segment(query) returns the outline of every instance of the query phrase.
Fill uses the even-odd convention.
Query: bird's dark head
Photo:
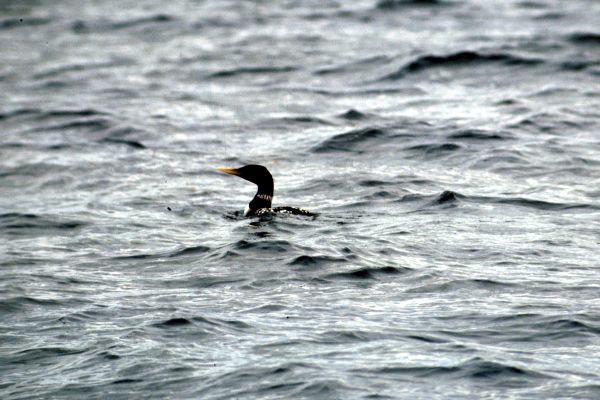
[[[258,186],[258,193],[265,193],[273,196],[273,178],[269,170],[261,165],[257,165],[251,164],[252,165],[247,165],[240,168],[219,168],[219,171],[223,171],[227,174],[239,176],[241,178],[251,182]]]
[[[240,168],[219,168],[220,171],[233,175],[238,176],[244,179],[256,184],[259,188],[264,187],[264,188],[273,187],[273,180],[272,176],[265,166],[259,165],[247,165]]]

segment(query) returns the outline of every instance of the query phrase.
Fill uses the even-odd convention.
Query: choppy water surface
[[[0,1],[0,394],[3,399],[48,398],[384,398],[595,398],[600,390],[600,281],[598,259],[600,236],[600,3],[582,0],[505,2],[398,0],[342,2],[60,1]],[[238,216],[256,190],[253,184],[215,171],[215,167],[236,167],[249,163],[265,164],[277,182],[274,204],[300,206],[320,213],[316,219],[288,216],[248,220]]]

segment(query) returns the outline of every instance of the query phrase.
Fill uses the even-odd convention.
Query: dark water
[[[390,0],[345,2],[277,1],[3,1],[0,5],[0,391],[1,399],[62,398],[318,398],[329,399],[598,398],[600,389],[600,2],[579,0],[513,1]],[[300,206],[319,213],[316,219],[282,215],[258,220],[238,217],[256,190],[253,185],[214,170],[218,167],[236,167],[249,163],[265,164],[276,178],[275,204]]]

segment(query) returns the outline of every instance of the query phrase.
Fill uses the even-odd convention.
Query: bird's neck
[[[273,195],[273,185],[271,184],[269,185],[263,185],[259,186],[256,194],[250,203],[249,207],[251,211],[255,211],[262,208],[271,208],[272,201]]]

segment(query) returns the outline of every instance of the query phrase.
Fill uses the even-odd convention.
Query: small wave
[[[510,288],[516,285],[510,283],[487,279],[460,279],[442,283],[430,284],[420,287],[409,289],[408,292],[415,293],[441,293],[465,290],[496,290],[502,288]]]
[[[175,20],[175,18],[169,15],[163,14],[158,14],[153,16],[113,23],[108,27],[111,29],[116,29],[114,30],[130,28],[141,25],[160,23],[170,22]]]
[[[47,299],[39,298],[28,296],[15,296],[17,297],[5,298],[0,301],[0,309],[3,312],[11,311],[12,312],[19,312],[24,310],[29,306],[33,306],[37,307],[42,306],[64,306],[64,303],[58,300],[52,299]]]
[[[574,33],[568,36],[567,40],[575,44],[586,45],[600,45],[600,33],[578,32],[579,33]]]
[[[66,109],[58,109],[56,110],[52,110],[45,112],[41,112],[38,118],[46,118],[50,119],[55,118],[61,118],[84,117],[94,117],[96,116],[101,117],[107,114],[94,109],[74,109],[70,110]]]
[[[187,247],[169,254],[169,257],[173,258],[174,257],[178,257],[188,255],[193,255],[202,254],[207,252],[212,249],[208,246],[198,245],[197,246]]]
[[[270,240],[251,242],[244,240],[240,240],[234,244],[234,247],[239,250],[248,250],[253,249],[265,251],[278,252],[286,252],[291,249],[292,245],[289,241],[281,240]]]
[[[115,22],[103,20],[105,21],[91,23],[81,20],[77,20],[71,24],[71,29],[73,33],[80,34],[85,34],[97,31],[108,31],[121,30],[143,26],[157,24],[161,24],[174,21],[176,17],[164,14],[158,14],[152,16]]]
[[[189,319],[183,318],[171,318],[171,319],[158,323],[154,324],[155,327],[171,327],[184,326],[192,324],[192,323]]]
[[[122,379],[118,379],[110,383],[114,385],[125,384],[136,383],[143,382],[143,379],[128,378],[124,378]]]
[[[342,272],[335,273],[326,275],[325,278],[333,279],[352,280],[372,280],[377,278],[382,275],[392,275],[403,274],[412,270],[406,267],[397,267],[387,266],[379,268],[375,267],[365,267],[350,271]]]
[[[447,136],[449,139],[471,141],[485,141],[502,140],[506,140],[511,138],[508,133],[504,133],[492,132],[484,130],[478,129],[466,129],[454,132]]]
[[[539,200],[536,200],[524,198],[490,198],[490,200],[496,203],[513,205],[541,210],[555,211],[570,210],[576,210],[580,209],[585,210],[600,210],[600,206],[592,204],[570,203],[557,203]]]
[[[245,282],[245,279],[234,279],[229,277],[213,276],[203,276],[199,277],[195,276],[194,277],[190,277],[167,280],[164,281],[165,286],[171,288],[175,287],[179,288],[184,287],[209,288],[224,285],[230,285]]]
[[[41,113],[41,110],[37,109],[25,108],[19,108],[21,109],[16,109],[8,112],[0,113],[0,120],[6,120],[23,116],[33,115]]]
[[[276,67],[270,67],[265,66],[261,67],[244,67],[236,68],[228,70],[224,70],[218,71],[210,75],[210,77],[215,78],[219,78],[232,77],[240,75],[257,74],[264,74],[283,73],[296,71],[297,67],[290,66]]]
[[[416,153],[420,155],[435,156],[442,156],[455,151],[460,150],[462,146],[452,143],[431,143],[429,144],[425,144],[417,145],[406,148],[406,150]]]
[[[310,383],[302,386],[301,390],[295,392],[293,396],[289,397],[307,398],[311,399],[320,398],[330,399],[335,398],[345,398],[339,394],[343,393],[348,393],[352,388],[344,384],[342,381],[329,379],[317,379]]]
[[[100,139],[100,143],[122,144],[135,149],[146,149],[147,147],[140,142],[139,141],[122,139],[121,139],[109,137],[101,140]]]
[[[313,148],[313,152],[317,153],[334,152],[346,152],[355,151],[355,148],[359,145],[374,139],[385,135],[386,132],[378,128],[363,128],[354,130],[333,136],[320,144]]]
[[[396,183],[388,181],[384,181],[375,179],[364,179],[366,180],[361,180],[357,182],[358,185],[364,187],[369,187],[378,188],[384,186],[393,185],[397,184]]]
[[[308,255],[302,255],[297,257],[296,257],[291,261],[287,264],[294,266],[294,265],[305,266],[318,266],[330,263],[343,262],[348,261],[344,258],[341,258],[329,256],[319,255],[312,256]]]
[[[316,71],[315,70],[315,74],[320,75],[337,74],[347,72],[353,72],[362,67],[366,65],[375,64],[381,64],[385,62],[389,61],[388,56],[375,56],[355,61],[342,65],[322,68]]]
[[[38,26],[47,24],[51,22],[51,20],[47,18],[28,17],[24,18],[14,18],[4,19],[0,21],[0,30],[7,29],[11,29],[21,27],[27,27]]]
[[[311,116],[294,116],[290,117],[286,117],[271,119],[261,122],[261,125],[272,127],[287,129],[290,129],[290,125],[293,126],[303,125],[310,126],[331,126],[336,124],[325,119]]]
[[[212,249],[202,245],[187,247],[173,251],[160,251],[156,253],[143,253],[120,256],[111,257],[112,260],[126,260],[147,259],[174,258],[189,255],[194,255],[203,254]]]
[[[532,334],[530,339],[539,339],[543,336],[551,336],[555,338],[562,337],[572,337],[575,335],[582,335],[597,336],[600,332],[600,326],[595,326],[589,323],[586,323],[574,318],[556,318],[551,320],[541,321],[534,324],[530,324],[531,327],[537,328],[538,332],[537,334]]]
[[[104,118],[91,118],[93,119],[75,121],[69,122],[63,124],[53,125],[37,128],[36,129],[37,131],[48,132],[55,131],[78,130],[85,130],[90,132],[94,132],[107,130],[112,127],[112,123],[108,119]]]
[[[100,62],[94,62],[79,64],[69,64],[51,68],[47,68],[47,69],[34,75],[33,78],[37,80],[44,80],[50,78],[54,78],[58,76],[72,72],[77,72],[101,69],[106,69],[115,67],[128,65],[132,63],[132,61],[124,58],[121,58],[112,60]]]
[[[13,168],[7,169],[0,171],[0,178],[23,177],[37,177],[55,174],[67,171],[67,167],[62,165],[43,163],[32,163],[30,164],[24,164],[17,166]],[[6,215],[11,215],[9,214],[3,214]]]
[[[498,362],[489,361],[476,357],[457,365],[445,366],[434,365],[418,366],[405,365],[397,366],[392,366],[380,368],[375,371],[382,374],[405,375],[424,377],[429,377],[445,375],[458,379],[468,378],[471,379],[486,379],[499,384],[510,382],[514,384],[516,379],[522,379],[524,384],[528,379],[535,378],[543,378],[547,377],[546,375],[527,369],[512,365],[503,364]]]
[[[33,348],[20,351],[16,353],[11,359],[11,363],[20,364],[27,362],[33,362],[45,359],[54,359],[52,358],[84,353],[87,349],[81,349],[62,347],[42,347],[38,348]]]
[[[354,109],[349,109],[349,110],[343,113],[338,115],[338,117],[344,119],[353,121],[358,120],[364,120],[370,117],[369,116],[369,115],[365,113],[360,112]]]
[[[514,66],[517,65],[536,65],[542,63],[542,60],[530,58],[526,58],[504,53],[496,53],[484,54],[473,51],[463,51],[442,56],[432,55],[422,56],[413,61],[408,63],[395,72],[382,77],[380,81],[401,79],[410,74],[417,73],[431,68],[448,67],[459,67],[490,63],[497,63]]]
[[[54,231],[71,230],[79,228],[86,225],[84,221],[64,220],[55,216],[17,213],[6,213],[4,214],[0,214],[0,230],[6,230],[14,234],[20,233],[25,234],[31,234],[31,231],[37,231],[41,230],[46,231]]]
[[[501,385],[505,379],[518,378],[522,378],[524,384],[527,383],[527,380],[533,378],[542,378],[547,377],[546,375],[523,368],[492,361],[487,361],[477,357],[467,361],[460,366],[463,376],[476,379],[497,380]]]
[[[441,0],[382,0],[377,3],[376,8],[382,10],[391,10],[408,7],[425,7],[448,6],[453,4],[449,1]]]
[[[376,374],[395,375],[408,375],[422,378],[429,377],[434,377],[442,375],[454,374],[460,371],[460,367],[456,366],[391,366],[387,367],[379,368],[374,371]]]
[[[445,190],[430,202],[429,205],[442,205],[446,204],[455,203],[460,199],[464,199],[466,197],[465,196],[459,193],[447,190]]]

